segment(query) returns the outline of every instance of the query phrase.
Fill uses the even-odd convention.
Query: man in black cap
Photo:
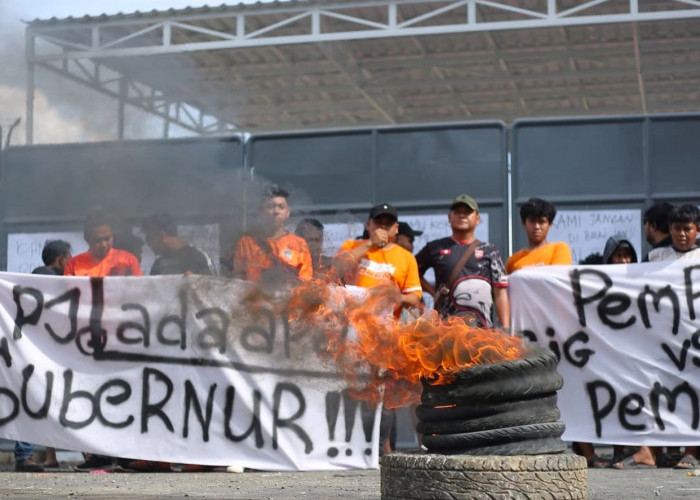
[[[397,208],[384,203],[374,206],[371,210],[366,224],[367,238],[345,241],[334,258],[333,262],[341,277],[345,278],[346,283],[365,288],[370,288],[392,282],[401,293],[401,303],[396,305],[395,315],[398,319],[403,307],[418,307],[422,297],[422,292],[416,260],[412,253],[395,243],[399,228]],[[383,410],[380,428],[381,453],[392,452],[390,437],[395,417],[391,411]]]
[[[360,287],[369,288],[386,283],[394,283],[401,293],[401,304],[397,304],[397,310],[402,306],[410,307],[419,305],[422,294],[415,257],[408,251],[395,243],[399,228],[397,208],[384,203],[373,207],[370,211],[366,226],[368,238],[357,240],[346,240],[334,258],[334,265],[346,282]]]
[[[435,297],[435,308],[442,316],[461,316],[468,325],[476,327],[492,327],[491,312],[493,306],[500,325],[506,330],[510,330],[510,308],[507,290],[508,283],[504,264],[497,248],[489,242],[481,242],[475,238],[476,227],[481,221],[477,202],[470,196],[463,194],[456,197],[452,202],[448,216],[452,232],[452,236],[430,241],[416,256],[421,277],[431,266],[435,270],[436,282],[434,288],[424,281],[424,288]]]
[[[413,254],[414,250],[414,243],[415,237],[423,234],[423,231],[414,230],[408,223],[404,222],[399,222],[398,232],[396,240],[396,243],[404,248]]]

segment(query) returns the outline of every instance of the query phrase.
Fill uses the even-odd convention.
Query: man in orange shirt
[[[112,224],[108,217],[101,211],[95,211],[87,215],[84,226],[84,237],[89,247],[88,251],[72,257],[67,263],[64,269],[64,276],[86,276],[95,277],[118,276],[143,276],[137,259],[134,255],[126,251],[113,248],[113,239]]]
[[[346,277],[346,282],[364,288],[368,288],[387,283],[395,283],[401,294],[401,306],[410,307],[419,306],[422,293],[416,260],[410,252],[395,243],[398,231],[398,213],[396,208],[387,204],[380,204],[371,209],[366,225],[369,235],[368,239],[344,241],[334,259],[334,265],[341,275]]]
[[[506,263],[506,270],[508,274],[528,266],[557,265],[572,265],[572,254],[568,245],[564,242],[547,243],[547,235],[556,214],[556,209],[550,202],[537,198],[531,198],[520,207],[521,220],[526,232],[529,243],[528,247],[520,250],[511,256]]]
[[[71,276],[105,277],[110,276],[143,276],[137,259],[134,255],[126,251],[113,248],[113,238],[112,223],[105,213],[100,210],[96,210],[87,215],[84,225],[84,237],[89,247],[88,251],[72,257],[67,263],[64,269],[64,275]],[[113,458],[102,455],[92,454],[87,456],[85,462],[75,467],[77,471],[87,471],[112,468]]]
[[[333,264],[341,276],[345,277],[345,282],[364,288],[370,288],[388,283],[396,286],[402,297],[395,311],[397,319],[403,307],[419,307],[422,293],[416,260],[412,253],[395,243],[399,228],[397,208],[385,203],[371,208],[366,225],[369,238],[358,240],[345,240],[333,260]],[[383,409],[380,427],[381,454],[392,452],[391,436],[396,418],[394,411]]]
[[[233,277],[255,281],[263,281],[296,278],[303,280],[311,280],[313,273],[312,261],[305,239],[287,231],[285,225],[290,215],[290,208],[288,202],[289,192],[273,184],[266,192],[259,210],[261,224],[241,237],[237,244],[233,259]]]

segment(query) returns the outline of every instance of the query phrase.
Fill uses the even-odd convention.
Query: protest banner
[[[554,266],[526,268],[509,277],[514,332],[551,348],[559,358],[558,370],[564,379],[564,387],[559,393],[559,404],[566,427],[565,440],[630,445],[671,446],[700,444],[699,422],[700,406],[700,262],[681,261],[624,265],[588,266]]]
[[[0,436],[72,450],[149,460],[214,465],[233,465],[263,470],[330,470],[378,467],[378,410],[351,398],[335,364],[322,355],[326,348],[324,331],[297,327],[268,302],[251,302],[251,283],[200,276],[82,278],[0,273]]]

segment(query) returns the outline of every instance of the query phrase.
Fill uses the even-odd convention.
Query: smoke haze
[[[25,21],[42,20],[90,15],[142,12],[203,6],[208,2],[195,0],[106,0],[95,2],[88,0],[63,0],[58,2],[51,0],[0,0],[0,56],[2,63],[0,74],[0,122],[5,138],[9,126],[20,116],[23,122],[12,131],[12,145],[25,145],[26,108],[25,104],[27,77],[25,54]],[[66,79],[45,69],[36,68],[35,78],[34,129],[34,144],[117,140],[117,101],[75,82]],[[125,139],[142,139],[162,136],[163,121],[127,105],[125,116]],[[174,137],[193,134],[172,125],[170,135]],[[230,2],[234,5],[242,2]]]

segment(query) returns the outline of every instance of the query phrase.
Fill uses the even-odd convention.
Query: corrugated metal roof
[[[328,3],[328,0],[273,0],[269,1],[258,1],[254,3],[223,3],[219,5],[206,5],[199,7],[188,7],[180,9],[173,8],[165,10],[138,11],[126,13],[121,12],[114,14],[103,14],[96,16],[87,15],[78,17],[69,16],[64,18],[35,19],[27,23],[34,26],[70,25],[84,23],[90,23],[108,20],[128,20],[148,18],[165,18],[175,16],[205,14],[216,14],[236,12],[252,12],[272,8],[305,6]],[[334,5],[354,0],[333,0]]]
[[[103,58],[98,61],[131,79],[161,90],[171,102],[188,102],[244,130],[255,131],[494,119],[509,120],[529,117],[700,111],[700,19],[675,20],[443,34],[405,37],[345,40],[319,43],[299,43],[142,56]],[[236,18],[225,14],[246,11],[246,28],[256,31],[281,18],[275,14],[290,8],[329,3],[297,0],[103,16],[32,21],[30,27],[64,26],[76,28],[59,35],[65,43],[90,45],[91,31],[80,27],[94,22],[173,19],[185,15],[205,15],[188,23],[201,32],[172,28],[172,45],[179,46],[209,41],[209,32],[236,33]],[[345,0],[351,14],[385,23],[386,11],[369,2],[359,6],[357,1]],[[101,29],[102,43],[138,33],[143,25],[117,24]],[[480,18],[495,21],[518,19],[517,13],[477,7]],[[679,2],[655,0],[639,3],[647,13],[662,8],[682,8]],[[590,8],[592,13],[614,14],[628,3],[617,0]],[[410,19],[426,11],[420,2],[400,4],[400,14]],[[513,1],[509,3],[533,9],[546,8],[546,0]],[[438,25],[456,23],[457,13],[448,10],[433,21]],[[280,35],[296,35],[305,28],[293,24],[280,28]],[[328,29],[343,28],[343,19],[329,19]],[[141,37],[125,41],[120,47],[138,47]],[[582,3],[571,0],[561,5],[575,6]]]

